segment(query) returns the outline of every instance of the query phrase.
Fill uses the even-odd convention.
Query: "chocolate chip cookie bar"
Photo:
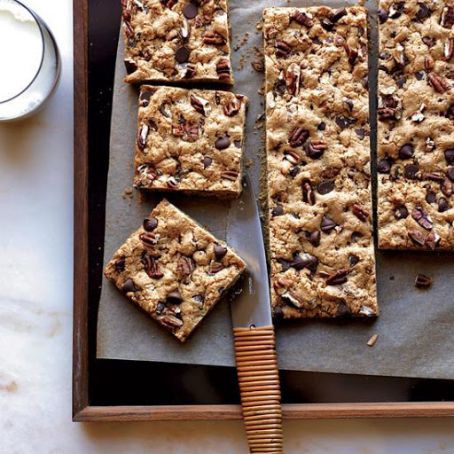
[[[379,247],[386,249],[399,249],[454,250],[454,66],[453,62],[454,46],[454,1],[412,0],[405,1],[381,0],[379,4],[380,40],[378,97],[378,207]]]
[[[233,84],[233,77],[231,68],[227,0],[122,0],[125,47],[125,64],[128,75],[125,80],[130,83],[141,83],[145,81],[165,81],[196,82],[205,81]]]
[[[243,96],[224,91],[190,90],[173,87],[162,87],[142,86],[139,100],[138,129],[136,149],[134,186],[142,189],[166,191],[179,191],[201,195],[212,195],[220,197],[235,197],[241,193],[242,155],[247,98]]]
[[[334,10],[327,7],[271,8],[264,11],[265,61],[266,77],[266,133],[269,234],[271,269],[272,303],[275,316],[286,318],[336,317],[345,315],[370,317],[377,315],[375,264],[371,224],[372,216],[367,75],[367,13],[363,7],[351,7]]]
[[[245,263],[228,247],[167,201],[163,200],[151,213],[140,228],[130,236],[114,255],[105,268],[105,276],[117,286],[125,295],[181,341],[184,342],[202,320],[227,291],[238,279],[245,268]]]

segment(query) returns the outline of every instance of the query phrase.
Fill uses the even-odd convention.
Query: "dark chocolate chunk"
[[[150,218],[146,218],[143,223],[143,226],[146,231],[152,231],[156,228],[158,224],[158,220],[156,218],[152,217]]]
[[[284,210],[282,206],[280,205],[278,205],[274,207],[271,212],[272,214],[272,216],[280,216],[284,214]]]
[[[168,294],[166,298],[166,302],[169,304],[180,304],[183,300],[183,299],[179,290],[174,290]]]
[[[417,230],[413,230],[408,232],[408,235],[413,242],[417,245],[422,246],[424,246],[425,242],[425,238],[423,234],[419,231]]]
[[[186,4],[183,9],[183,15],[188,19],[192,19],[197,16],[198,12],[198,8],[197,5],[191,2],[190,2]]]
[[[360,260],[358,256],[351,254],[353,255],[349,255],[348,259],[351,267],[355,266]]]
[[[309,234],[308,240],[313,246],[318,247],[320,244],[321,235],[319,230],[317,230],[310,233]]]
[[[408,210],[404,205],[400,205],[394,208],[394,215],[397,220],[404,219],[408,217]]]
[[[216,139],[215,144],[216,149],[221,150],[228,148],[230,146],[231,142],[230,138],[226,136],[223,136]]]
[[[114,267],[116,272],[119,273],[123,272],[125,269],[125,264],[126,260],[125,257],[121,257],[115,262]]]
[[[379,9],[378,12],[378,17],[381,24],[385,23],[388,19],[388,11],[387,11],[383,9]]]
[[[322,219],[320,227],[323,232],[327,233],[331,231],[336,227],[336,223],[330,217],[326,215],[324,215]]]
[[[340,285],[346,282],[347,282],[349,270],[345,269],[340,269],[333,274],[328,276],[326,283],[329,285]]]
[[[326,123],[324,122],[320,122],[317,128],[318,128],[318,130],[322,131],[326,129]]]
[[[128,278],[123,284],[122,287],[122,291],[125,293],[133,292],[137,291],[137,289],[132,279]]]
[[[338,126],[342,129],[346,129],[347,128],[356,122],[356,119],[348,117],[342,116],[338,116],[340,117],[336,117],[335,121]]]
[[[329,193],[332,191],[333,191],[335,186],[334,181],[323,181],[317,185],[317,190],[320,194],[324,195]]]
[[[383,158],[379,160],[377,164],[377,171],[380,173],[385,174],[389,174],[390,172],[392,163],[390,158]]]
[[[210,167],[213,161],[214,160],[210,157],[206,156],[203,159],[203,163],[204,169],[206,169]]]
[[[445,159],[448,164],[450,165],[454,165],[454,148],[450,148],[452,149],[446,149],[444,152]]]
[[[423,21],[431,16],[432,12],[431,11],[425,3],[418,3],[419,8],[416,14],[416,18],[420,21]]]
[[[215,244],[214,247],[214,252],[216,259],[216,260],[220,261],[226,254],[227,252],[227,248],[221,245]]]
[[[404,172],[405,178],[414,180],[418,178],[417,173],[418,175],[419,169],[419,165],[417,164],[409,164],[404,167]]]
[[[449,204],[446,198],[442,197],[438,200],[438,211],[440,212],[444,212],[448,210],[449,208]]]
[[[436,193],[432,191],[428,191],[425,198],[426,202],[431,204],[436,202],[437,198]]]
[[[236,148],[241,148],[242,143],[241,140],[234,140],[234,144]]]
[[[408,144],[403,145],[399,150],[399,158],[402,159],[409,159],[413,157],[414,153],[414,148],[412,144],[406,143]]]
[[[175,58],[178,63],[186,63],[189,59],[190,52],[188,48],[185,47],[181,47],[177,49],[175,53]]]
[[[132,60],[125,60],[124,62],[127,73],[130,74],[134,72],[138,69],[137,64]]]
[[[317,258],[314,256],[308,253],[304,253],[302,254],[295,254],[294,259],[291,266],[297,270],[301,270],[305,268],[309,269],[310,271],[315,272],[317,268],[319,262]]]

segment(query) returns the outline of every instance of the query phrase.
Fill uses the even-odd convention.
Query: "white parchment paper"
[[[362,320],[294,321],[278,325],[278,352],[280,368],[294,370],[414,377],[454,378],[454,355],[451,350],[454,343],[454,256],[445,254],[398,252],[378,252],[377,256],[378,290],[381,315],[375,323]],[[104,358],[228,366],[234,365],[230,316],[227,302],[220,303],[185,344],[181,344],[146,315],[135,307],[108,282],[104,279],[98,317],[97,346],[98,357]],[[112,254],[139,225],[160,198],[152,196],[141,197],[135,190],[130,198],[127,190],[132,184],[138,90],[124,83],[123,48],[120,40],[117,62],[113,102],[110,159],[106,206],[105,263]],[[235,80],[234,91],[248,96],[250,100],[248,116],[245,158],[257,195],[260,189],[259,177],[264,154],[260,119],[263,112],[263,97],[257,93],[263,82],[263,76],[252,69],[250,63],[256,59],[254,49],[262,47],[262,35],[255,27],[265,6],[309,6],[323,2],[291,1],[260,1],[230,0],[230,13],[232,34],[233,56]],[[169,199],[220,237],[224,239],[228,209],[227,202],[178,196]],[[428,291],[417,290],[413,285],[416,274],[422,272],[435,278],[433,288]],[[371,46],[376,48],[375,2],[366,2],[372,17],[370,35]],[[374,334],[380,335],[373,349],[367,346],[367,341]],[[324,3],[337,8],[349,3],[342,1],[328,1]],[[375,95],[371,95],[371,119],[375,110]],[[373,86],[376,75],[371,72]]]

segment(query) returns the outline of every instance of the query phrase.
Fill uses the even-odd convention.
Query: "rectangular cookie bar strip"
[[[167,201],[163,199],[144,221],[143,226],[133,233],[115,253],[105,268],[105,276],[126,296],[181,341],[184,342],[222,297],[234,284],[245,269],[245,263],[229,248],[189,217]]]
[[[134,186],[145,190],[191,193],[201,195],[223,197],[236,197],[241,193],[242,161],[242,154],[247,101],[246,97],[225,91],[186,89],[166,86],[154,87],[144,85],[141,89],[138,117],[138,130],[136,148]]]
[[[453,62],[454,44],[454,1],[409,0],[405,2],[392,0],[381,0],[379,4],[380,39],[378,91],[378,222],[379,248],[389,249],[454,250],[454,66]]]
[[[142,83],[146,81],[161,82],[171,81],[183,83],[188,82],[209,82],[233,85],[233,80],[230,58],[231,53],[228,18],[228,5],[226,0],[122,0],[123,24],[125,47],[125,63],[127,74],[125,81],[129,83]]]
[[[266,81],[266,134],[269,238],[270,246],[272,301],[275,316],[286,318],[337,317],[346,315],[368,317],[378,315],[375,278],[375,263],[371,224],[372,219],[367,76],[367,13],[363,7],[352,7],[335,10],[325,7],[305,8],[269,8],[264,11],[264,26]]]

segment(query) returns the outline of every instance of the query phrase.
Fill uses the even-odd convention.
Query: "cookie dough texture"
[[[377,316],[375,265],[371,224],[372,219],[367,76],[367,16],[364,8],[357,7],[335,10],[325,7],[303,8],[271,8],[264,11],[266,83],[268,213],[271,269],[272,303],[275,315],[285,318],[355,316]]]
[[[378,207],[379,247],[387,249],[403,249],[454,250],[454,67],[453,62],[454,40],[454,1],[412,0],[405,1],[381,0],[379,4],[380,38],[378,101]]]
[[[130,299],[181,341],[185,341],[195,328],[227,291],[237,280],[245,268],[245,264],[234,252],[170,203],[164,200],[151,212],[141,228],[134,232],[112,257],[105,269],[105,276],[111,281]]]
[[[145,81],[168,81],[191,82],[207,81],[233,84],[233,77],[231,68],[227,0],[122,0],[124,38],[125,42],[125,64],[128,74],[125,80],[131,83],[141,83]]]
[[[200,90],[189,90],[173,87],[160,87],[142,86],[139,100],[138,127],[136,148],[134,184],[136,188],[174,192],[179,191],[201,195],[212,195],[222,197],[235,197],[241,193],[242,155],[247,98],[243,96],[224,91]]]

